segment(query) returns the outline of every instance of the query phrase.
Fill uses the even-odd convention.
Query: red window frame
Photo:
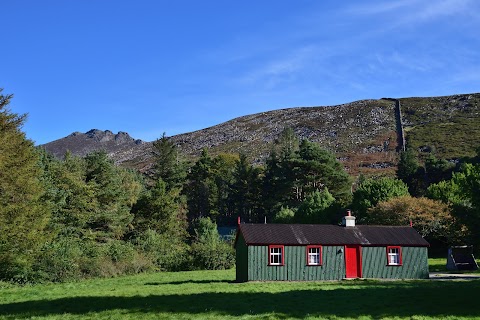
[[[320,245],[308,245],[306,248],[306,265],[309,266],[320,266],[323,264],[322,253],[322,246]],[[309,257],[309,253],[310,249],[319,249],[319,263],[317,264],[310,263]]]
[[[387,246],[386,252],[387,262],[387,266],[402,266],[403,261],[402,260],[402,250],[401,246]],[[392,249],[398,249],[399,261],[399,263],[397,264],[392,264],[390,261],[390,250]]]
[[[284,265],[284,261],[285,253],[284,245],[269,245],[268,248],[268,265],[271,266],[282,266]],[[281,249],[281,262],[280,264],[274,263],[272,263],[272,249]]]

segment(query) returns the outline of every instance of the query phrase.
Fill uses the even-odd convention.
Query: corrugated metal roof
[[[354,227],[348,227],[333,225],[291,224],[240,224],[240,231],[248,245],[266,245],[270,244],[301,245],[317,244],[324,245],[353,245],[376,246],[390,245],[409,246],[429,246],[429,244],[414,228],[407,226],[372,226],[362,225]]]

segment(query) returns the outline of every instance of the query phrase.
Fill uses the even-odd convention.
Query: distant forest
[[[453,244],[480,244],[480,148],[475,157],[452,162],[430,156],[420,163],[415,150],[409,149],[399,154],[398,167],[395,177],[351,177],[332,153],[307,140],[300,141],[291,129],[285,129],[272,148],[265,165],[253,166],[245,154],[220,154],[212,157],[206,148],[193,164],[182,157],[173,142],[164,135],[153,143],[154,168],[148,175],[116,166],[105,152],[93,152],[82,158],[67,154],[60,160],[35,147],[21,129],[27,117],[11,112],[8,108],[12,95],[4,95],[0,89],[0,280],[19,282],[66,281],[92,277],[104,277],[149,271],[211,269],[224,269],[234,266],[234,253],[230,237],[220,237],[217,226],[235,226],[238,218],[247,223],[311,223],[338,224],[347,208],[351,208],[359,224],[411,225],[436,247],[441,248]]]

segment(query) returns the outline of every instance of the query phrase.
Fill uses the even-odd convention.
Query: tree
[[[409,149],[400,153],[400,157],[397,168],[397,178],[401,180],[406,183],[409,189],[409,193],[417,196],[422,195],[426,187],[425,184],[425,173],[424,168],[419,165],[416,155],[413,150]]]
[[[68,151],[65,155],[62,161],[56,159],[44,151],[41,154],[41,163],[43,167],[43,173],[42,180],[46,188],[46,192],[42,198],[44,202],[50,204],[52,215],[49,227],[53,230],[58,237],[70,237],[83,238],[88,231],[86,225],[90,218],[95,206],[96,201],[92,201],[95,197],[95,192],[93,184],[86,184],[86,163],[84,159],[79,157],[73,157]]]
[[[263,190],[265,210],[269,215],[273,216],[278,212],[281,207],[298,208],[307,196],[317,191],[322,192],[326,187],[333,197],[340,203],[345,204],[349,202],[351,198],[351,181],[349,176],[341,164],[332,153],[322,148],[316,143],[311,142],[307,140],[303,140],[297,148],[295,152],[292,152],[296,145],[292,143],[291,138],[286,140],[285,146],[281,148],[280,155],[274,149],[267,160],[263,186]]]
[[[322,192],[315,190],[313,193],[309,194],[299,207],[295,215],[295,221],[303,223],[322,223],[327,224],[332,222],[332,210],[328,211],[335,202],[335,199],[326,187]]]
[[[87,226],[96,240],[101,241],[106,241],[110,239],[120,239],[127,232],[128,226],[133,221],[133,216],[130,212],[132,203],[136,202],[139,189],[137,189],[137,195],[128,193],[124,183],[125,175],[122,176],[122,170],[114,165],[113,162],[104,151],[90,153],[85,157],[86,165],[86,171],[85,180],[87,184],[93,188],[94,197],[91,200],[93,204],[93,209],[87,222]]]
[[[206,269],[211,270],[228,269],[232,267],[234,263],[234,252],[232,246],[221,240],[220,236],[217,229],[217,225],[208,218],[200,218],[197,222],[195,228],[195,238],[192,244],[193,265],[198,269]]]
[[[286,168],[286,162],[280,160],[274,148],[270,154],[266,161],[265,173],[262,184],[262,195],[263,209],[269,218],[275,217],[281,208],[287,207],[290,202],[291,195],[291,191],[293,187],[293,174],[290,170]]]
[[[307,194],[310,194],[315,191],[320,191],[327,188],[336,199],[346,201],[350,200],[351,184],[351,180],[341,164],[331,152],[321,148],[319,144],[311,142],[307,140],[302,140],[298,154],[298,158],[294,160],[295,174],[297,187],[298,199],[303,200]]]
[[[186,167],[185,163],[180,157],[177,146],[163,133],[162,137],[153,142],[152,147],[152,154],[154,158],[154,172],[153,179],[157,181],[160,177],[167,185],[167,188],[179,187],[184,183],[186,175]]]
[[[260,222],[262,209],[261,200],[261,182],[260,175],[261,171],[260,169],[249,164],[246,155],[241,154],[239,159],[236,163],[233,173],[234,181],[231,187],[231,197],[234,207],[234,214],[241,217],[244,220],[252,222]]]
[[[433,155],[429,155],[425,161],[425,172],[427,177],[427,181],[428,185],[433,183],[437,183],[443,180],[448,180],[452,178],[452,173],[456,166],[455,163],[450,162],[444,159],[438,159]]]
[[[134,230],[134,243],[142,249],[142,251],[152,258],[157,266],[162,270],[167,270],[171,271],[184,269],[187,258],[187,225],[184,204],[179,193],[179,188],[168,189],[166,183],[159,178],[154,186],[143,192],[139,200],[134,206],[132,210],[134,214],[135,218],[133,222]]]
[[[405,150],[400,153],[400,157],[397,168],[397,177],[401,180],[408,184],[411,179],[416,173],[419,166],[415,153],[410,149]]]
[[[215,184],[216,196],[212,197],[216,200],[215,209],[212,213],[212,219],[218,224],[232,224],[236,222],[236,218],[234,215],[234,205],[231,194],[231,187],[234,182],[234,173],[235,165],[239,158],[238,154],[228,154],[222,153],[213,158],[211,169],[212,177]]]
[[[39,165],[39,157],[34,147],[33,142],[27,139],[21,129],[26,119],[26,115],[19,115],[11,112],[7,107],[13,95],[3,95],[0,88],[0,279],[9,279],[26,277],[41,247],[49,238],[49,234],[46,229],[50,217],[48,205],[41,201],[45,191],[41,183],[41,169]]]
[[[295,211],[287,207],[281,207],[279,211],[275,214],[273,221],[276,223],[291,223],[294,221],[295,215]]]
[[[369,209],[369,220],[371,224],[407,226],[411,223],[418,232],[424,237],[432,237],[438,239],[446,239],[451,240],[456,236],[452,229],[454,223],[454,219],[447,205],[439,201],[429,199],[424,197],[418,198],[414,198],[410,196],[403,196],[401,197],[393,198],[386,201],[379,202],[375,207]]]
[[[281,160],[285,160],[289,159],[294,158],[299,149],[299,141],[293,129],[287,126],[281,133],[276,143],[277,148],[280,153]]]
[[[452,210],[452,214],[459,220],[460,225],[466,226],[468,230],[466,235],[463,240],[468,243],[480,244],[480,196],[478,190],[480,190],[480,164],[472,164],[468,163],[463,165],[460,172],[453,173],[452,178],[447,181],[442,181],[436,184],[432,184],[427,191],[429,197],[435,199],[440,200],[449,205]]]
[[[137,232],[143,232],[147,230],[153,230],[160,234],[166,233],[170,235],[183,236],[186,229],[185,220],[181,215],[182,208],[179,199],[178,189],[168,190],[167,185],[163,180],[158,179],[155,186],[143,193],[133,210],[135,216],[134,225]]]
[[[408,188],[404,182],[400,180],[386,177],[375,179],[372,178],[364,180],[355,191],[353,195],[352,208],[355,212],[357,218],[360,221],[369,223],[370,222],[367,210],[375,206],[382,201],[386,201],[392,198],[409,195]]]

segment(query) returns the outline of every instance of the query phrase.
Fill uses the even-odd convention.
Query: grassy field
[[[480,287],[480,280],[460,281],[385,281],[363,280],[302,283],[298,282],[234,283],[234,270],[221,271],[208,271],[148,274],[108,279],[96,279],[74,283],[22,286],[0,283],[0,319],[273,319],[384,319],[480,319],[480,308],[477,304]],[[442,264],[438,259],[433,265]]]

